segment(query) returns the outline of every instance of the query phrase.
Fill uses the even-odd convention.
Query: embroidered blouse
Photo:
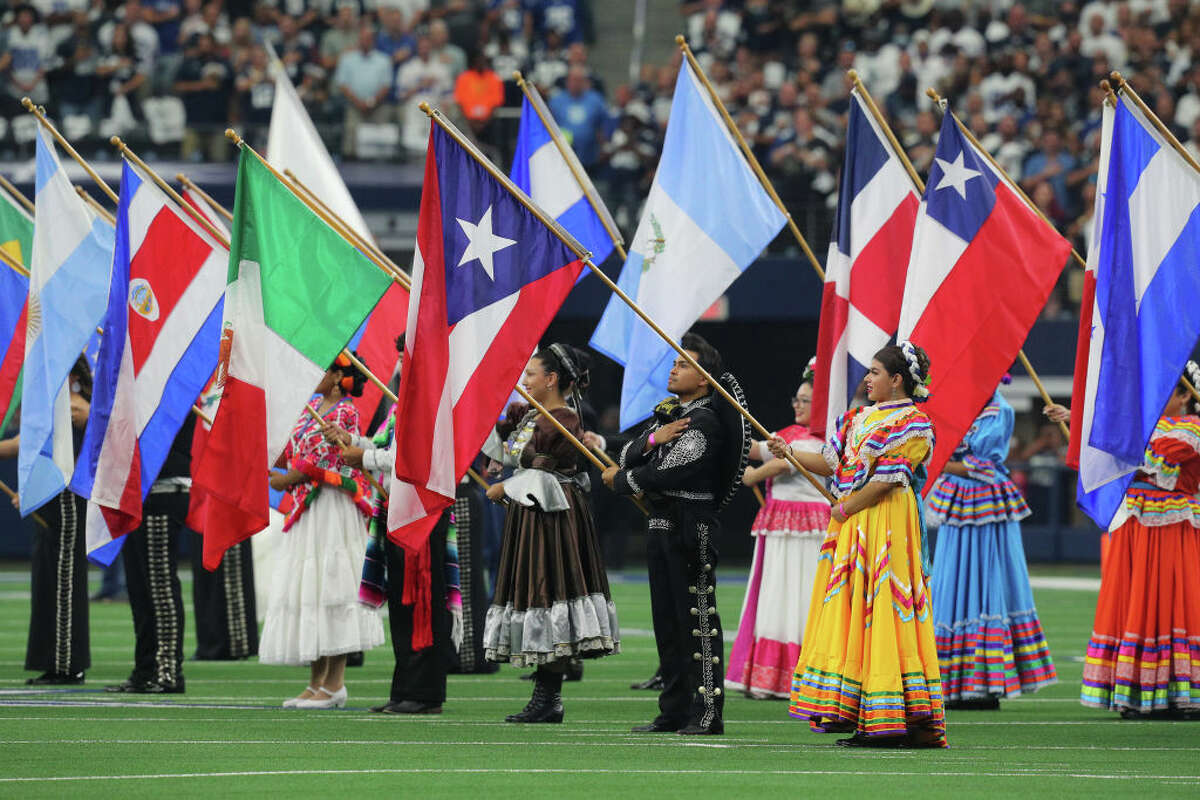
[[[1136,517],[1143,526],[1154,527],[1184,522],[1200,529],[1200,501],[1195,497],[1200,486],[1200,417],[1193,416],[1171,417],[1164,416],[1158,421],[1144,454],[1144,463],[1126,494],[1121,507],[1111,525],[1110,531],[1118,527],[1131,517]]]
[[[852,409],[841,416],[835,430],[821,452],[833,472],[830,482],[831,492],[838,498],[842,498],[872,482],[885,482],[920,488],[925,479],[925,466],[931,455],[934,443],[934,433],[931,420],[910,401],[899,403],[886,403]]]
[[[567,437],[548,419],[525,404],[513,404],[508,409],[505,419],[496,425],[494,433],[484,447],[484,454],[515,469],[513,476],[504,481],[505,495],[524,506],[539,505],[543,511],[565,511],[570,507],[561,482],[575,482],[587,490],[586,474],[581,474],[580,453]],[[548,412],[577,438],[582,438],[583,432],[579,417],[573,410],[563,407]]]
[[[766,492],[768,499],[787,502],[806,503],[817,503],[828,509],[828,503],[824,496],[787,461],[789,471],[767,480]],[[820,438],[813,435],[807,426],[795,424],[781,430],[776,434],[787,442],[795,452],[821,452],[823,442]],[[759,455],[764,463],[774,458],[764,441],[757,444]]]
[[[348,493],[364,516],[369,518],[372,514],[370,487],[362,473],[346,464],[342,459],[340,450],[326,441],[319,423],[311,414],[305,412],[296,425],[284,452],[289,467],[305,473],[310,480],[291,486],[289,491],[296,503],[285,520],[284,530],[289,530],[317,498],[325,487]],[[359,414],[352,402],[344,397],[324,413],[322,418],[354,434],[359,433]],[[316,396],[307,404],[314,412],[319,409],[321,398]]]

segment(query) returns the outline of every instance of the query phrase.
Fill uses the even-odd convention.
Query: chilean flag
[[[972,147],[961,132],[954,115],[947,110],[917,219],[897,335],[898,340],[909,340],[925,349],[931,361],[930,399],[923,409],[932,418],[938,438],[929,467],[929,488],[1012,363],[1057,280],[1071,249],[1069,242],[1025,203],[1016,190],[995,172],[984,155]]]
[[[396,461],[389,506],[389,537],[410,552],[419,551],[442,511],[453,502],[457,485],[487,437],[540,338],[582,271],[582,263],[572,250],[517,199],[518,188],[498,180],[436,123],[431,122],[414,262],[403,368],[397,407]]]
[[[856,90],[852,91],[837,211],[827,260],[818,339],[812,413],[812,431],[820,437],[835,429],[837,418],[846,411],[876,351],[887,345],[896,331],[920,198],[900,159]]]
[[[166,197],[149,178],[128,162],[123,165],[110,293],[87,431],[70,487],[89,502],[86,542],[89,556],[109,564],[119,548],[112,541],[137,528],[142,520],[142,502],[156,479],[174,439],[217,364],[228,251]]]

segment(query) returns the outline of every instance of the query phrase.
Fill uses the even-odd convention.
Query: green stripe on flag
[[[29,268],[34,226],[33,219],[4,192],[0,190],[0,246],[10,255],[18,259],[23,266]]]
[[[8,407],[0,406],[0,409],[4,409],[3,414],[3,419],[0,423],[0,434],[3,434],[7,429],[15,412],[20,407],[20,400],[22,396],[23,372],[23,366],[15,383],[11,398],[0,398],[0,404],[6,403]]]
[[[332,362],[388,288],[391,278],[315,214],[270,172],[253,153],[243,151],[239,160],[230,260],[229,282],[236,280],[243,260],[260,264],[264,322],[281,338],[314,363],[324,367]]]

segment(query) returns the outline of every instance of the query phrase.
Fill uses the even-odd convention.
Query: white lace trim
[[[639,494],[643,493],[643,490],[638,483],[631,470],[626,470],[624,474],[627,481],[634,494]]]
[[[879,483],[898,483],[904,486],[910,485],[910,480],[908,472],[894,472],[881,475],[877,474],[872,474],[866,483],[878,482]]]
[[[1156,430],[1149,441],[1152,443],[1157,440],[1166,439],[1171,439],[1182,443],[1188,446],[1194,450],[1200,453],[1200,437],[1186,429],[1177,427],[1162,431]]]

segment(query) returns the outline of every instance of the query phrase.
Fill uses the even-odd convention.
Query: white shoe
[[[282,708],[295,708],[303,700],[297,697],[295,698],[290,698],[282,703]],[[305,690],[315,695],[319,689],[309,686]]]
[[[295,707],[299,709],[319,709],[340,708],[344,707],[348,698],[348,693],[346,687],[344,686],[337,691],[332,693],[323,687],[318,687],[315,691],[326,696],[325,698],[313,698],[298,701]]]

